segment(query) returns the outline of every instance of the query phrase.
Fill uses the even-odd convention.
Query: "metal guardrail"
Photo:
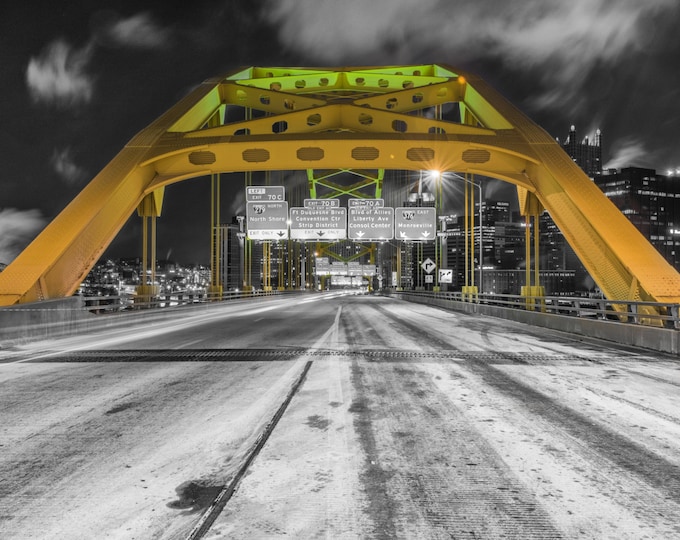
[[[106,296],[89,296],[83,297],[85,305],[84,310],[97,314],[148,309],[158,309],[188,305],[226,301],[278,295],[289,291],[270,290],[272,291],[255,290],[251,291],[226,291],[221,294],[215,294],[204,292],[177,292],[155,295],[128,295]]]
[[[455,302],[471,303],[540,312],[570,317],[590,318],[628,324],[647,325],[680,330],[680,304],[618,300],[609,300],[602,298],[551,296],[525,296],[502,294],[464,294],[459,292],[400,291],[392,289],[390,294],[422,296]]]
[[[389,289],[389,294],[409,295],[434,298],[452,302],[471,303],[540,312],[563,316],[598,319],[621,323],[656,326],[680,330],[680,304],[618,300],[609,300],[602,298],[551,296],[526,296],[501,294],[417,291],[400,291]],[[221,294],[195,293],[174,293],[152,296],[133,295],[84,297],[86,311],[94,313],[108,313],[133,310],[158,309],[193,304],[208,303],[285,294],[290,291],[270,290],[272,291],[255,290],[251,291],[228,291]]]

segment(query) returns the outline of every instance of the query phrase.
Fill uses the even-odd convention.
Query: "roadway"
[[[677,358],[630,349],[491,318],[470,316],[382,297],[332,294],[314,294],[177,310],[177,318],[0,349],[0,537],[16,539],[359,538],[516,538],[679,539],[680,533],[680,362]]]

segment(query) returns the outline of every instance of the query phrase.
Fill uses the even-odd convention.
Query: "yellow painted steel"
[[[156,223],[157,219],[161,214],[164,191],[164,187],[153,191],[145,196],[137,208],[137,213],[142,219],[142,239],[143,243],[142,252],[142,279],[141,284],[136,287],[137,296],[135,298],[135,302],[146,303],[151,301],[153,297],[158,295],[159,291],[159,287],[156,283],[156,262],[157,258],[156,241]],[[149,222],[151,226],[149,231]]]
[[[516,185],[525,214],[535,215],[523,202],[529,193],[546,209],[608,299],[680,302],[680,276],[574,163],[553,138],[478,77],[443,65],[431,65],[319,69],[251,67],[205,82],[132,139],[90,183],[0,275],[0,306],[72,295],[130,215],[149,194],[181,180],[235,171],[278,170],[438,170],[495,177]],[[438,111],[447,103],[458,104],[459,118],[443,118]],[[246,111],[239,119],[232,121],[231,111]]]

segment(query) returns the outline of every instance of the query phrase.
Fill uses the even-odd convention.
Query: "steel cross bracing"
[[[146,196],[178,181],[225,172],[268,170],[437,170],[494,177],[517,185],[520,200],[534,197],[549,213],[595,281],[609,299],[680,302],[680,276],[549,135],[480,78],[444,65],[433,64],[401,66],[315,69],[252,67],[206,81],[137,135],[119,153],[0,275],[0,306],[72,295],[117,233]],[[436,110],[453,103],[454,116],[441,117]],[[221,124],[214,126],[216,114]]]
[[[347,195],[356,198],[381,198],[382,194],[382,188],[384,177],[384,169],[380,169],[373,174],[369,171],[365,171],[345,169],[330,171],[316,171],[308,168],[307,172],[310,196],[312,199],[321,198],[334,198],[343,195]],[[344,173],[348,173],[363,178],[363,179],[348,186],[338,183],[330,181],[330,178]],[[325,194],[319,194],[319,187],[325,188]]]

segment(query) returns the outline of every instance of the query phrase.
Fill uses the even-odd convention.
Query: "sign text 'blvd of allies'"
[[[385,207],[383,199],[348,199],[348,208],[340,207],[339,199],[304,199],[304,207],[292,207],[289,211],[282,186],[247,186],[246,191],[246,222],[248,238],[254,240],[281,240],[290,239],[304,241],[334,241],[348,239],[358,241],[381,241],[395,238],[406,241],[430,241],[436,239],[436,210],[431,207],[403,207],[397,208]]]

